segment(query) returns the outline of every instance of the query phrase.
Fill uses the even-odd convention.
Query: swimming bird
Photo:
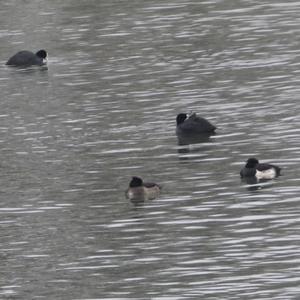
[[[176,130],[177,135],[182,135],[182,134],[186,135],[188,134],[192,135],[199,134],[213,134],[217,128],[209,122],[209,121],[204,118],[200,117],[195,113],[193,113],[188,117],[186,113],[181,113],[177,115],[176,121],[177,125]]]
[[[148,200],[152,200],[158,197],[160,193],[161,188],[158,184],[154,183],[149,183],[144,182],[141,178],[134,176],[131,180],[129,184],[129,187],[126,191],[126,197],[132,201],[134,203],[142,202],[143,201]]]
[[[246,163],[246,165],[242,168],[240,172],[240,176],[243,178],[255,177],[259,180],[264,179],[272,179],[280,175],[281,168],[277,166],[271,164],[265,163],[259,163],[259,161],[255,158],[249,158]]]
[[[30,51],[24,50],[16,53],[16,54],[9,58],[9,59],[6,63],[6,65],[22,67],[25,67],[35,65],[41,66],[45,64],[46,64],[47,52],[44,50],[40,50],[35,53],[34,53]]]

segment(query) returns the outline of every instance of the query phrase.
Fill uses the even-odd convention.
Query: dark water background
[[[94,0],[84,1],[14,0],[1,3],[0,18],[0,156],[0,262],[0,299],[155,299],[159,300],[174,299],[298,299],[300,291],[300,198],[299,194],[300,142],[299,94],[300,72],[300,1],[210,1],[170,0],[128,1]],[[206,142],[183,146],[179,145],[175,133],[175,119],[177,112],[197,112],[218,126],[218,133]],[[283,177],[259,186],[250,186],[240,181],[239,172],[248,156],[256,156],[262,161],[275,163],[283,168]],[[163,193],[159,199],[135,207],[125,199],[124,193],[132,174],[163,184]],[[35,50],[45,48],[49,53],[48,69],[15,70],[4,65],[9,56],[22,49]]]

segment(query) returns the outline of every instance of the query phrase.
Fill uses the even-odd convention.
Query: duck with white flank
[[[277,166],[271,164],[265,163],[259,163],[259,161],[255,158],[249,158],[246,163],[246,164],[242,169],[240,172],[241,177],[244,178],[249,178],[254,177],[258,179],[259,180],[265,180],[272,179],[276,177],[280,176],[280,174],[281,168]]]

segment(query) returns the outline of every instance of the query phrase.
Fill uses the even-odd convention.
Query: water
[[[299,296],[300,268],[299,168],[300,164],[299,73],[300,52],[297,37],[299,33],[300,5],[298,1],[162,1],[40,1],[28,0],[3,3],[0,18],[1,55],[0,80],[1,91],[0,136],[1,170],[0,217],[0,299],[7,299],[231,299],[295,299]],[[217,135],[201,143],[179,146],[175,133],[175,118],[178,112],[197,112],[218,126]],[[283,176],[261,185],[248,185],[240,181],[239,170],[250,155],[283,167]],[[133,174],[159,183],[164,187],[160,198],[135,208],[123,195]],[[36,50],[44,48],[49,52],[48,69],[17,70],[3,66],[8,57],[20,49]]]

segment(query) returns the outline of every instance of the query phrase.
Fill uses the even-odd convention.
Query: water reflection
[[[207,156],[210,151],[211,151],[213,144],[210,143],[212,143],[211,136],[215,134],[210,134],[204,133],[206,134],[177,134],[177,142],[179,147],[177,147],[178,154],[180,154],[179,158],[182,160],[190,159],[191,158],[195,158],[195,156]]]
[[[46,71],[48,70],[48,66],[47,65],[43,65],[41,66],[31,66],[27,67],[21,66],[6,66],[7,70],[13,72],[19,72],[23,74],[31,74],[35,72]]]
[[[202,134],[177,134],[178,144],[180,146],[194,144],[202,143],[206,143],[211,142],[211,136],[216,135],[214,134],[204,133]]]
[[[272,179],[258,179],[255,177],[245,177],[241,179],[242,184],[243,183],[247,185],[246,186],[247,190],[252,191],[258,191],[256,190],[267,188],[272,186],[273,184],[274,186],[274,180]]]

